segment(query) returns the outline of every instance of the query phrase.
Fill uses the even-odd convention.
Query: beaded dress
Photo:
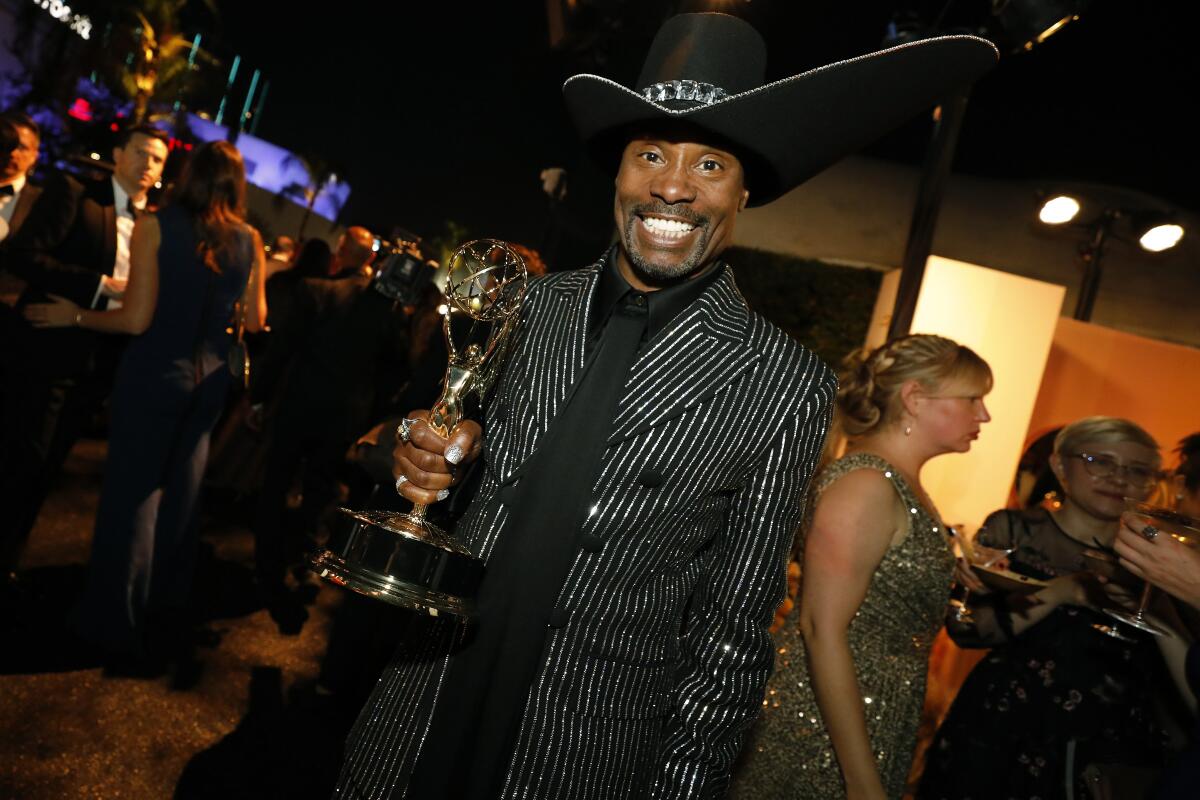
[[[912,757],[923,702],[928,658],[935,637],[942,625],[952,583],[954,559],[944,528],[935,511],[925,508],[899,473],[884,459],[869,453],[854,453],[833,463],[815,478],[803,531],[807,531],[818,495],[844,475],[859,469],[873,469],[884,473],[911,514],[909,535],[888,550],[872,578],[865,597],[850,626],[848,637],[865,706],[868,730],[880,775],[889,797],[902,797]],[[839,767],[808,677],[804,643],[799,631],[799,602],[775,635],[777,649],[775,670],[769,682],[761,716],[745,746],[729,795],[738,800],[759,800],[845,797],[845,792]],[[799,551],[803,570],[803,547]]]

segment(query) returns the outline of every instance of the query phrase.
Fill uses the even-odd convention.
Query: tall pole
[[[966,87],[949,96],[940,106],[927,152],[902,264],[901,275],[888,332],[888,338],[892,339],[909,333],[927,262],[931,249],[938,216],[967,105],[970,87]]]
[[[260,120],[265,102],[270,86],[270,81],[266,80],[263,84],[263,88],[259,95],[258,101],[252,116],[250,126],[250,135],[256,135],[257,128]]]
[[[216,125],[221,125],[224,117],[225,110],[228,100],[229,93],[236,79],[237,72],[240,65],[240,55],[235,55],[234,59],[227,81],[225,91],[221,99],[215,119]]]
[[[197,53],[201,40],[201,34],[196,34],[191,45],[187,62],[189,73],[195,66],[195,61]],[[182,85],[180,89],[177,93],[177,98],[173,105],[173,110],[177,113],[180,111],[182,106],[181,95],[183,91]]]
[[[250,87],[244,103],[238,126],[239,133],[245,130],[246,121],[251,115],[250,111],[261,74],[260,70],[255,69],[252,78]]]
[[[1080,256],[1083,263],[1083,278],[1073,318],[1082,321],[1090,321],[1102,274],[1101,267],[1101,259],[1103,248],[1112,226],[1119,213],[1109,208],[1094,225],[1091,240],[1080,249]]]

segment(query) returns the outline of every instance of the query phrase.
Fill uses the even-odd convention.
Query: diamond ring
[[[406,443],[410,442],[410,434],[412,426],[420,420],[404,417],[401,420],[396,430],[396,436],[399,441]]]

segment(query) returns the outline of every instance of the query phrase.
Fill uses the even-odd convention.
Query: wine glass
[[[957,554],[965,558],[971,567],[990,568],[998,564],[1014,552],[1014,548],[995,548],[982,545],[967,536],[958,528],[951,527],[950,531],[956,546]],[[962,598],[951,603],[955,606],[954,620],[970,624],[974,621],[968,603],[971,591],[968,587],[964,587]]]
[[[1088,570],[1126,588],[1136,588],[1138,579],[1129,572],[1120,566],[1115,555],[1101,548],[1103,546],[1098,543],[1096,548],[1088,548],[1081,552]],[[1111,625],[1096,622],[1090,627],[1102,634],[1129,643],[1136,643],[1138,640],[1123,633],[1115,623]]]
[[[1154,526],[1160,533],[1172,536],[1185,545],[1195,548],[1200,542],[1200,522],[1167,508],[1151,504],[1135,498],[1125,497],[1126,510],[1142,518],[1146,523]],[[1105,613],[1125,624],[1154,635],[1165,635],[1166,631],[1151,623],[1145,616],[1154,588],[1150,581],[1144,581],[1137,609],[1131,612],[1123,609],[1109,608],[1104,609]]]

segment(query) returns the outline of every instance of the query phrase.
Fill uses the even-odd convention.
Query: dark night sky
[[[370,3],[342,0],[299,12],[299,6],[221,1],[221,49],[240,53],[248,66],[262,68],[272,84],[258,135],[295,151],[313,150],[342,165],[354,190],[341,222],[363,222],[383,231],[394,224],[433,234],[447,218],[466,223],[472,232],[536,244],[545,225],[545,203],[536,174],[543,165],[576,162],[578,155],[557,88],[580,64],[548,50],[544,3],[534,0],[485,3]],[[1187,26],[1174,16],[1170,3],[1093,2],[1084,15],[1033,52],[1004,58],[999,67],[975,86],[955,161],[955,171],[978,175],[1089,180],[1133,187],[1196,210],[1194,136],[1183,122],[1184,92],[1194,92],[1198,60]],[[770,50],[769,80],[878,48],[894,3],[847,3],[836,0],[755,0],[736,4],[764,32]],[[659,16],[646,9],[674,7],[679,3],[632,2],[614,57],[598,71],[631,82]],[[928,132],[928,120],[920,118],[867,151],[873,155],[919,164]]]

